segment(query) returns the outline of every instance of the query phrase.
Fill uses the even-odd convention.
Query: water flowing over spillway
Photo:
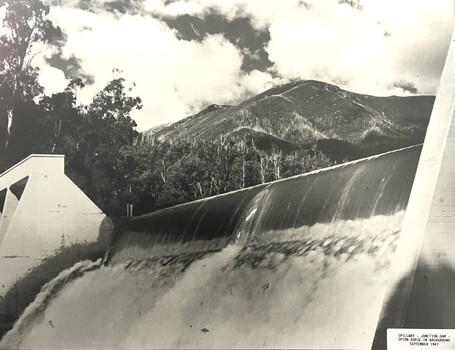
[[[44,288],[33,304],[29,306],[14,327],[2,340],[0,347],[39,348],[245,348],[272,347],[324,348],[370,348],[381,308],[390,266],[413,181],[421,148],[416,146],[325,170],[170,208],[126,221],[117,230],[105,258],[105,264],[95,268],[92,262],[82,263],[63,273]]]
[[[270,232],[273,237],[277,232],[311,226],[317,223],[333,223],[337,221],[363,219],[379,215],[392,215],[406,207],[422,146],[416,146],[375,157],[258,186],[177,206],[132,219],[125,223],[116,234],[109,250],[107,260],[112,263],[146,259],[151,257],[184,252],[197,252],[221,249],[229,243],[246,243],[255,235]]]

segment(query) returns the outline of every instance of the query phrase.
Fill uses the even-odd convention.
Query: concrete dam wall
[[[421,145],[404,149],[326,169],[170,208],[127,220],[118,227],[107,252],[104,266],[94,267],[91,262],[75,266],[45,286],[33,304],[28,307],[11,332],[6,334],[0,345],[5,347],[86,348],[113,347],[129,348],[248,347],[365,348],[371,347],[387,286],[391,264],[419,158]]]
[[[117,227],[105,256],[105,263],[81,262],[66,270],[43,287],[39,295],[0,342],[0,348],[267,348],[387,349],[386,330],[392,328],[455,328],[455,304],[453,296],[455,281],[454,227],[455,223],[455,132],[453,118],[455,111],[455,48],[453,39],[423,147],[415,146],[315,172],[174,207],[127,220]]]
[[[302,227],[348,220],[367,219],[373,216],[390,216],[406,208],[422,146],[414,146],[409,148],[290,178],[161,210],[144,216],[132,218],[120,225],[110,245],[106,261],[112,263],[130,260],[140,260],[175,253],[176,248],[189,253],[206,250],[218,250],[230,243],[246,244],[257,234],[280,232],[284,230],[296,230]]]

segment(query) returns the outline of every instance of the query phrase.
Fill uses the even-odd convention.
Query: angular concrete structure
[[[87,258],[86,252],[103,251],[107,242],[106,237],[101,237],[100,228],[108,221],[104,213],[64,174],[64,155],[31,155],[0,175],[0,318],[16,318],[29,301],[44,283],[51,279],[62,270],[82,258]],[[28,276],[34,275],[33,282],[29,281],[19,290],[20,283],[27,280]],[[42,266],[44,262],[48,263],[46,267]],[[36,273],[41,265],[41,272]]]
[[[394,263],[388,292],[385,298],[373,345],[373,349],[386,349],[386,328],[455,328],[455,125],[454,121],[455,105],[455,34],[452,39],[421,155],[394,259]]]

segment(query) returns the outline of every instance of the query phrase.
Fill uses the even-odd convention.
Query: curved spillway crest
[[[310,348],[363,349],[371,346],[391,271],[391,261],[398,239],[420,152],[417,146],[312,173],[178,206],[126,221],[118,228],[111,244],[107,264],[93,270],[90,264],[72,268],[50,283],[1,342],[0,348],[261,348]]]
[[[318,223],[331,223],[342,220],[364,219],[380,215],[390,215],[405,209],[410,193],[421,149],[419,145],[306,174],[169,208],[131,219],[119,226],[110,246],[107,261],[112,263],[184,253],[219,250],[232,241],[244,245],[257,235],[270,234],[312,226]]]

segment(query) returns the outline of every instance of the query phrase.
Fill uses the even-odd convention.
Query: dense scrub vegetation
[[[308,150],[304,149],[286,153],[275,147],[268,151],[262,151],[257,149],[252,139],[221,138],[216,140],[204,141],[182,141],[175,143],[153,139],[148,139],[123,149],[119,161],[124,167],[122,171],[127,178],[123,199],[136,204],[136,213],[141,213],[169,206],[175,204],[203,198],[283,178],[328,166],[332,164],[329,158],[314,148]]]
[[[124,215],[126,204],[134,204],[136,214],[222,193],[328,166],[333,163],[313,146],[285,152],[276,146],[260,151],[252,138],[247,135],[202,141],[198,140],[183,140],[174,143],[152,137],[143,138],[136,130],[136,125],[130,113],[141,108],[141,98],[130,95],[134,92],[121,76],[121,72],[115,69],[113,79],[93,99],[87,106],[77,102],[77,92],[85,87],[82,79],[73,79],[64,91],[47,96],[38,81],[39,69],[31,65],[37,45],[56,43],[62,35],[61,31],[45,18],[50,9],[39,0],[2,0],[0,6],[5,9],[0,42],[0,170],[4,170],[32,153],[47,153],[64,154],[67,175],[98,205],[109,215]]]

